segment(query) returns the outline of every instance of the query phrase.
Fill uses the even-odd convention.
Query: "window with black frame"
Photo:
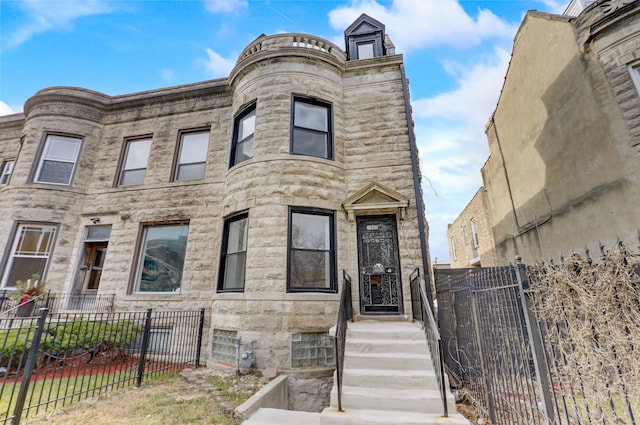
[[[328,159],[333,159],[333,145],[331,112],[332,108],[330,103],[315,99],[299,96],[293,96],[293,102],[291,148],[290,150],[291,154],[311,156]]]
[[[230,167],[247,160],[253,158],[254,148],[254,138],[256,114],[256,104],[254,103],[247,107],[235,118],[234,127],[234,132],[231,150],[231,156]]]
[[[335,212],[325,210],[306,208],[290,208],[289,215],[288,291],[303,291],[336,292],[335,241]]]
[[[225,220],[221,253],[218,291],[243,291],[245,282],[246,255],[248,236],[248,212],[245,211],[229,217]]]

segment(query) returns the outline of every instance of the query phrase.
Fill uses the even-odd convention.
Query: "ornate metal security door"
[[[360,304],[362,313],[402,313],[402,296],[398,249],[396,221],[394,215],[386,215],[382,216],[365,216],[357,218],[358,244],[360,272]]]

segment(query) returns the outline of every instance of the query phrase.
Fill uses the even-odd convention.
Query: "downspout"
[[[422,259],[422,263],[425,279],[425,288],[430,307],[433,311],[434,307],[431,282],[430,263],[428,254],[426,233],[425,228],[425,210],[422,196],[421,185],[421,175],[418,164],[418,154],[414,131],[413,121],[411,113],[410,100],[408,85],[403,64],[400,64],[405,110],[408,132],[412,167],[413,181],[415,193],[416,204]]]

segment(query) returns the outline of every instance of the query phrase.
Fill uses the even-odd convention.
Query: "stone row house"
[[[39,272],[54,292],[115,295],[116,309],[206,309],[208,362],[235,363],[235,339],[254,340],[258,367],[285,369],[332,368],[333,354],[326,332],[335,323],[344,273],[352,277],[355,315],[410,315],[409,276],[416,268],[427,270],[427,230],[421,197],[419,167],[402,55],[397,54],[381,23],[364,14],[345,31],[346,51],[326,40],[306,34],[281,34],[258,37],[243,50],[228,78],[117,96],[74,87],[48,87],[27,100],[23,113],[0,117],[0,279],[1,289],[12,289],[17,281]]]

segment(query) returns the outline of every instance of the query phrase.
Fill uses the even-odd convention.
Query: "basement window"
[[[291,354],[291,368],[318,367],[333,367],[335,362],[334,359],[334,339],[327,333],[296,333],[291,336],[292,345]]]

